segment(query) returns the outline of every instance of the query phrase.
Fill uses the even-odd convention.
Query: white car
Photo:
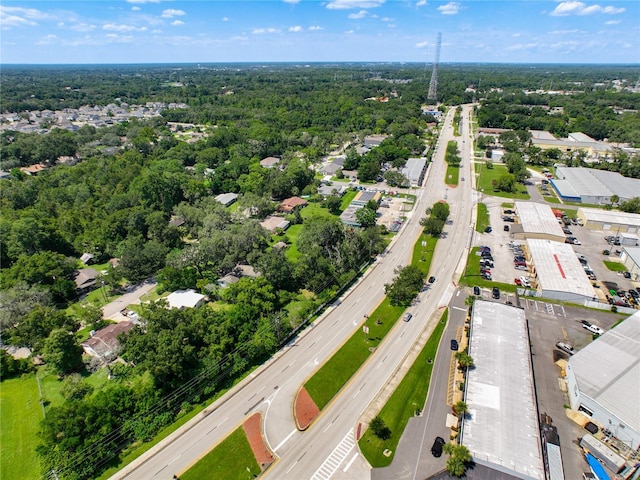
[[[592,324],[586,321],[583,321],[583,328],[594,334],[601,335],[605,333],[604,329],[598,326]]]
[[[408,322],[410,321],[412,317],[412,313],[406,312],[403,317],[403,321]]]
[[[528,278],[523,276],[521,276],[520,279],[522,286],[529,287],[530,287],[530,283]]]
[[[571,355],[575,354],[575,350],[574,349],[570,344],[563,342],[556,342],[556,347],[565,352],[570,354]]]

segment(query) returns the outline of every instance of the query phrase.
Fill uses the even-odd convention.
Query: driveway
[[[154,288],[158,283],[154,281],[145,281],[145,282],[135,287],[130,291],[122,295],[115,300],[109,303],[102,308],[104,318],[116,321],[117,322],[128,320],[128,318],[120,313],[124,309],[133,304],[140,304],[140,298]]]

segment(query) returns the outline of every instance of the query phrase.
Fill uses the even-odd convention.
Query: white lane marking
[[[273,449],[275,453],[279,448],[280,448],[295,434],[297,430],[294,429]]]
[[[325,460],[323,464],[319,467],[311,478],[311,480],[327,480],[331,478],[347,456],[353,449],[355,447],[355,443],[353,439],[353,428],[351,428],[331,453]]]
[[[351,459],[346,465],[344,469],[343,468],[343,472],[347,472],[347,471],[356,459],[358,456],[358,452],[356,452]]]
[[[455,306],[453,306],[452,309],[454,309],[466,312],[467,310],[467,309]]]

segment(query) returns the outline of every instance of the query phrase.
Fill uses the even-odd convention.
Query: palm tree
[[[467,447],[463,445],[457,445],[450,443],[446,443],[443,448],[446,453],[450,455],[449,459],[447,460],[446,467],[447,471],[453,476],[460,477],[464,475],[467,469],[467,465],[471,460],[471,455]]]
[[[459,416],[464,416],[468,411],[468,405],[462,399],[454,404],[453,409],[454,413]]]
[[[610,203],[612,207],[614,204],[618,204],[620,201],[620,197],[616,194],[615,194],[610,197]]]
[[[466,353],[464,352],[458,352],[454,355],[457,360],[460,368],[464,370],[470,368],[474,366],[474,361],[472,357]]]

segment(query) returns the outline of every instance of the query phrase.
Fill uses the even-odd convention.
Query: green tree
[[[432,207],[430,215],[442,221],[446,221],[449,216],[450,212],[450,206],[445,202],[442,201],[435,203]]]
[[[341,198],[336,195],[330,195],[324,199],[323,204],[328,210],[331,214],[336,215],[340,215],[341,211]]]
[[[614,204],[618,204],[620,201],[620,197],[616,194],[615,194],[610,197],[610,203],[612,207]]]
[[[462,416],[468,412],[468,405],[462,400],[460,400],[454,404],[453,409],[454,413],[458,416]]]
[[[624,212],[633,213],[640,213],[640,197],[635,197],[629,200],[621,202],[619,206],[620,210]]]
[[[443,228],[444,230],[445,221],[435,217],[431,216],[421,219],[420,223],[424,228],[424,232],[434,237],[438,237],[442,234]]]
[[[397,170],[388,170],[384,173],[383,177],[385,181],[389,186],[394,187],[401,187],[408,186],[409,182],[407,178],[404,174]]]
[[[471,368],[474,366],[474,362],[473,357],[472,357],[468,354],[464,352],[458,352],[454,355],[461,369],[465,370],[466,369]]]
[[[54,371],[60,375],[67,374],[79,370],[82,365],[82,348],[77,344],[74,334],[65,329],[54,329],[44,343],[43,356],[45,361]]]
[[[444,448],[445,453],[450,455],[447,460],[446,467],[447,471],[452,475],[458,477],[462,477],[465,473],[468,465],[471,460],[471,455],[467,447],[463,445],[457,445],[450,443],[445,443]]]
[[[395,269],[396,276],[391,284],[385,284],[385,293],[389,298],[392,305],[408,305],[418,293],[423,284],[423,275],[421,270],[417,266],[409,265],[404,267],[399,267]]]
[[[376,211],[366,206],[357,210],[355,214],[357,222],[363,227],[366,228],[376,225]]]
[[[391,436],[392,432],[381,417],[377,415],[371,421],[369,425],[375,435],[382,440],[388,440]]]
[[[504,174],[499,177],[495,182],[495,188],[498,190],[511,193],[515,191],[515,177],[511,174]]]

